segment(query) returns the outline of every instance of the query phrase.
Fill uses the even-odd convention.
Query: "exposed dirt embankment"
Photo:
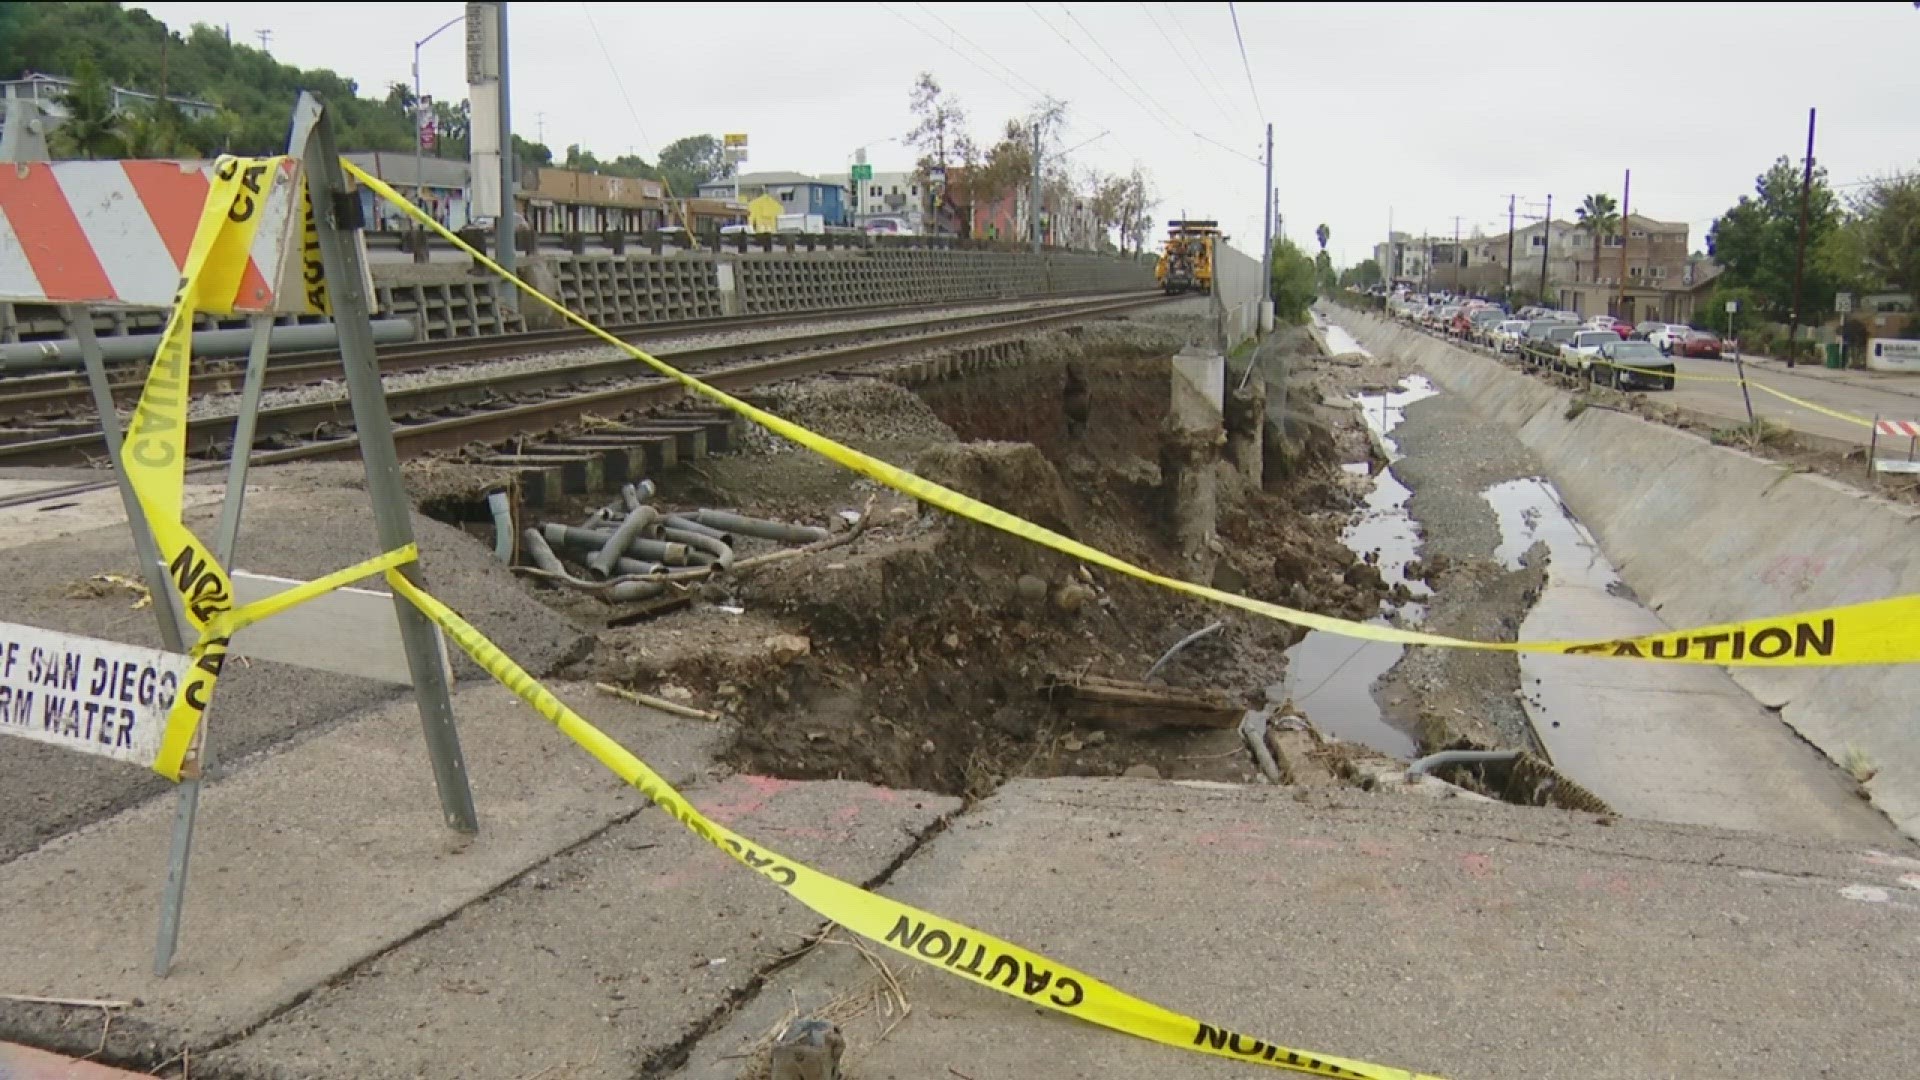
[[[664,501],[821,523],[844,510],[867,512],[866,530],[851,544],[710,583],[690,609],[605,632],[589,667],[594,676],[720,709],[739,722],[733,760],[743,768],[793,777],[843,777],[979,795],[1014,775],[1135,773],[1244,781],[1253,769],[1233,730],[1146,729],[1069,720],[1045,690],[1052,680],[1091,675],[1137,680],[1174,641],[1216,620],[1226,625],[1167,664],[1160,679],[1171,686],[1220,691],[1234,702],[1255,706],[1278,677],[1295,630],[1081,563],[1031,542],[930,509],[775,440],[754,437],[747,452],[703,461],[663,494]],[[1033,340],[1027,362],[912,392],[875,379],[818,379],[774,388],[761,401],[778,413],[1037,524],[1171,577],[1187,566],[1175,546],[1159,461],[1169,394],[1170,356],[1185,335],[1177,324],[1108,323]],[[1303,415],[1288,446],[1274,448],[1278,476],[1262,490],[1222,462],[1213,581],[1251,595],[1359,617],[1376,611],[1380,594],[1337,538],[1352,501],[1328,429]],[[1302,744],[1298,772],[1332,775],[1311,762],[1341,755]],[[1069,394],[1068,364],[1077,372],[1077,398]]]

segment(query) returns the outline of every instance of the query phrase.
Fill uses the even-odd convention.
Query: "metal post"
[[[500,163],[501,210],[496,222],[497,232],[496,263],[509,274],[515,273],[517,255],[517,233],[518,217],[514,194],[515,155],[513,150],[510,110],[510,81],[508,57],[508,26],[507,3],[503,0],[496,5],[497,21]],[[511,311],[518,311],[519,297],[517,289],[504,285],[496,291],[497,298]],[[367,346],[370,359],[372,345]]]
[[[1509,225],[1506,266],[1506,277],[1503,298],[1508,310],[1508,314],[1511,314],[1512,287],[1515,252],[1515,214],[1517,195],[1509,194]]]
[[[262,315],[250,319],[253,334],[235,430],[222,511],[215,539],[216,554],[222,565],[231,569],[243,503],[260,399],[263,389],[273,322],[273,317]]]
[[[1031,193],[1030,222],[1033,254],[1038,255],[1042,250],[1042,237],[1040,217],[1041,191],[1041,118],[1036,117],[1033,127],[1031,174]]]
[[[1870,481],[1875,474],[1877,454],[1877,441],[1879,414],[1875,413],[1874,422],[1870,430],[1870,445],[1866,463]]]
[[[1549,193],[1546,202],[1545,216],[1543,220],[1543,250],[1541,262],[1540,291],[1539,304],[1543,307],[1556,307],[1547,300],[1548,278],[1548,262],[1551,246],[1551,230],[1552,218],[1551,214],[1552,198]]]
[[[1744,371],[1744,361],[1736,354],[1735,358],[1736,370],[1742,392],[1750,428],[1758,429],[1751,401],[1750,393]]]
[[[1629,168],[1625,173],[1623,181],[1623,193],[1621,213],[1621,224],[1620,275],[1617,293],[1616,318],[1624,321],[1627,317],[1625,305],[1628,271],[1628,249],[1631,235],[1630,220],[1630,188],[1631,172]]]
[[[1261,296],[1269,305],[1274,299],[1271,280],[1275,192],[1272,185],[1273,173],[1273,126],[1270,122],[1266,126],[1265,184],[1267,197],[1264,226],[1262,268],[1263,278]]]
[[[1816,110],[1810,107],[1806,156],[1804,162],[1803,183],[1796,256],[1792,304],[1789,314],[1789,329],[1786,361],[1789,368],[1795,367],[1797,343],[1796,338],[1799,323],[1804,264],[1808,235],[1815,127]]]
[[[391,550],[414,542],[409,503],[402,479],[376,353],[371,335],[362,266],[353,238],[355,204],[349,201],[328,112],[316,99],[303,93],[299,109],[319,111],[304,155],[332,314],[339,333],[339,348],[382,549]],[[393,597],[442,808],[449,827],[464,833],[477,833],[478,824],[449,698],[448,676],[435,627],[402,596]],[[400,568],[411,581],[422,583],[417,562]]]

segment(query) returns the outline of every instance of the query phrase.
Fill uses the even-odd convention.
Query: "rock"
[[[1035,575],[1029,574],[1022,574],[1016,582],[1016,593],[1024,600],[1035,602],[1045,601],[1048,591],[1048,586],[1045,580]]]
[[[1088,735],[1085,743],[1089,746],[1097,746],[1105,744],[1108,740],[1108,732],[1101,730],[1096,730]]]
[[[656,694],[663,698],[684,704],[693,702],[694,695],[690,689],[676,685],[670,685],[659,689]]]
[[[1068,582],[1055,591],[1052,598],[1053,603],[1057,610],[1066,614],[1075,614],[1096,597],[1095,591],[1087,585],[1077,582]]]
[[[766,638],[765,643],[772,657],[777,663],[785,664],[810,653],[810,639],[804,636],[791,634],[777,634]]]
[[[1384,589],[1384,582],[1378,567],[1370,562],[1357,562],[1347,568],[1343,578],[1346,584],[1356,588],[1377,589]]]
[[[1127,768],[1121,775],[1127,778],[1152,779],[1157,780],[1162,778],[1160,771],[1154,766],[1144,763],[1138,763]]]
[[[947,649],[956,651],[960,649],[961,645],[961,638],[957,632],[949,632],[943,639],[943,643]]]

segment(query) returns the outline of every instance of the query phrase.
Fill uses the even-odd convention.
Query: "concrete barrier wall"
[[[1257,335],[1259,307],[1265,291],[1261,279],[1261,259],[1222,243],[1216,250],[1215,265],[1215,290],[1226,312],[1228,347],[1232,348]]]
[[[524,271],[534,284],[593,321],[611,325],[747,314],[811,311],[882,304],[944,303],[1153,288],[1152,261],[1090,254],[962,251],[879,248],[839,252],[708,253],[553,256],[527,261]],[[422,338],[439,339],[482,335],[523,328],[498,300],[498,284],[491,276],[475,275],[465,261],[421,264],[377,263],[372,266],[380,311],[413,320]],[[0,341],[66,336],[54,311],[40,306],[0,304]],[[96,330],[105,337],[158,332],[164,312],[101,312],[95,313]],[[245,326],[245,319],[197,318],[201,329]]]
[[[1805,473],[1624,412],[1591,407],[1568,419],[1572,395],[1492,359],[1371,315],[1344,312],[1339,319],[1371,350],[1418,362],[1441,386],[1514,431],[1539,457],[1577,515],[1591,529],[1640,600],[1675,629],[1920,592],[1920,563],[1914,543],[1918,513],[1828,478]],[[1837,763],[1861,752],[1878,771],[1866,787],[1874,802],[1906,833],[1920,838],[1920,728],[1913,719],[1920,696],[1920,665],[1788,669],[1730,668],[1735,680]],[[1632,681],[1635,667],[1623,662],[1619,677]]]

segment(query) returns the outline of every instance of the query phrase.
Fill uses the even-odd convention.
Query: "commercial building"
[[[818,214],[827,226],[843,226],[848,224],[845,182],[809,176],[795,172],[769,171],[743,174],[735,178],[714,179],[700,185],[697,192],[700,198],[736,200],[745,204],[762,193],[781,202],[783,214]]]
[[[930,197],[917,172],[876,172],[868,179],[855,184],[847,172],[823,174],[818,178],[821,182],[836,185],[843,191],[857,190],[852,201],[852,225],[863,226],[875,216],[898,219],[906,231],[914,233],[927,232]]]
[[[1587,315],[1608,314],[1629,322],[1652,320],[1684,322],[1693,314],[1690,290],[1696,273],[1688,249],[1688,226],[1684,223],[1663,222],[1638,214],[1630,214],[1616,235],[1601,237],[1596,262],[1592,233],[1580,230],[1586,249],[1575,256],[1573,274],[1558,286],[1559,306]]]

